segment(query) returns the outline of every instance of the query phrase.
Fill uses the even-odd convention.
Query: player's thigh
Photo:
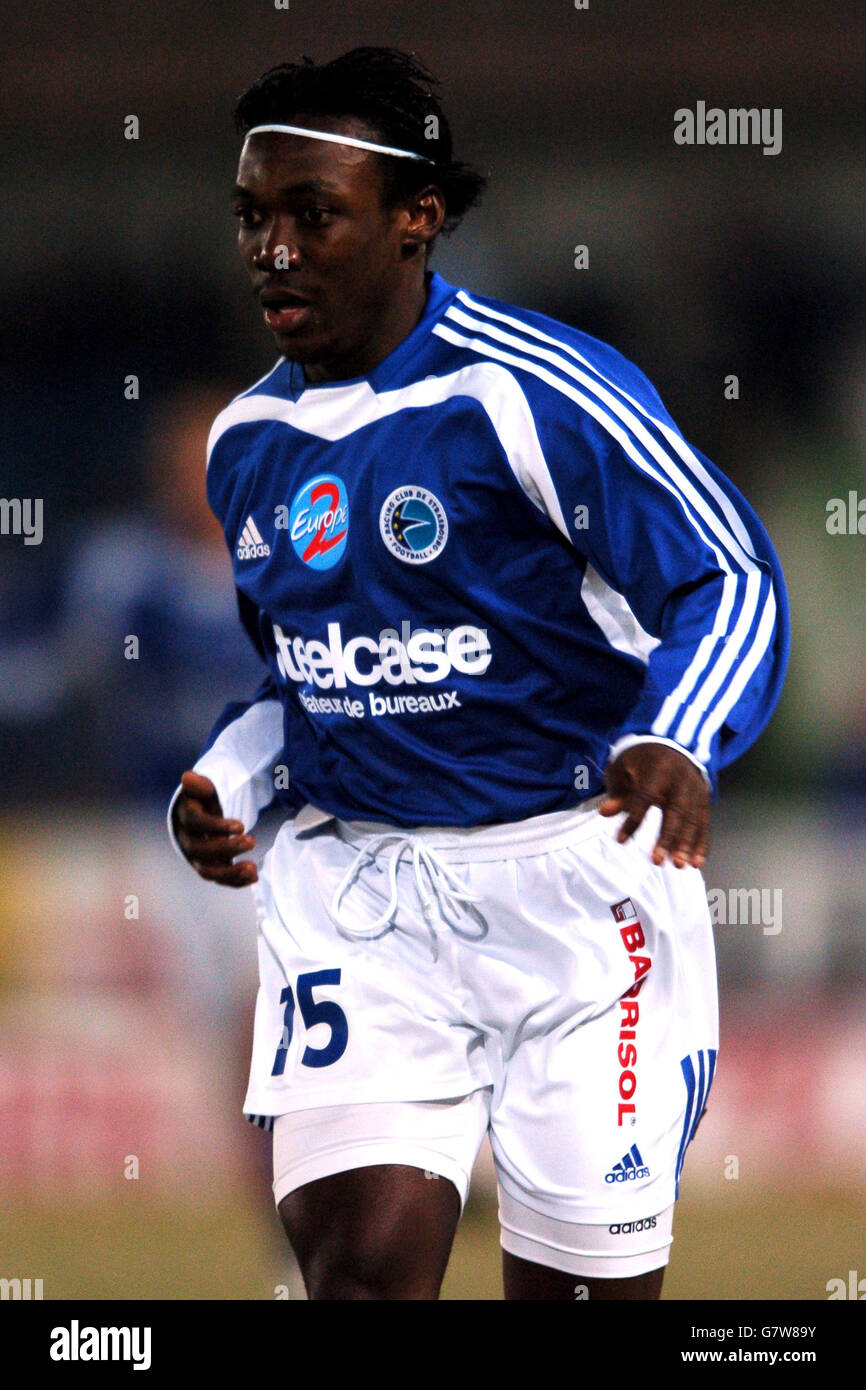
[[[466,1095],[442,1100],[374,1103],[322,1107],[278,1116],[274,1124],[274,1196],[311,1298],[434,1298],[438,1295],[459,1217],[469,1189],[471,1173],[489,1118],[490,1088],[480,1088]]]
[[[316,1300],[399,1299],[437,1299],[445,1272],[461,1210],[460,1194],[452,1182],[407,1165],[390,1164],[372,1166],[336,1173],[308,1184],[288,1194],[279,1204],[280,1216],[299,1263],[309,1297]]]

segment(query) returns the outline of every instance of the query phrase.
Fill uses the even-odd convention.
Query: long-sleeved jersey
[[[340,818],[410,827],[508,822],[569,807],[600,792],[610,749],[630,737],[670,740],[714,775],[752,743],[770,718],[784,677],[789,637],[787,602],[779,563],[762,524],[734,486],[682,437],[646,377],[612,348],[550,318],[455,288],[433,274],[422,319],[397,348],[363,379],[307,384],[301,366],[285,360],[217,416],[209,439],[207,490],[231,551],[242,619],[268,668],[253,700],[226,709],[195,767],[214,781],[225,813],[250,827],[276,795],[290,813],[308,802]]]

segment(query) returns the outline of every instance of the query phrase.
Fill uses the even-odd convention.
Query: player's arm
[[[638,495],[630,521],[619,514],[611,525],[612,542],[595,555],[646,630],[658,640],[649,656],[641,694],[615,739],[605,774],[608,795],[600,808],[605,815],[625,814],[618,837],[625,842],[642,822],[650,805],[662,808],[662,826],[652,854],[657,864],[669,856],[677,867],[704,865],[709,849],[710,792],[721,767],[758,736],[773,708],[785,662],[786,640],[778,612],[785,599],[780,573],[773,572],[771,547],[741,544],[728,526],[729,516],[718,517],[708,506],[698,507],[686,486],[686,508],[659,483],[652,483],[653,497],[641,478],[633,486]],[[631,567],[616,563],[619,547],[631,544]],[[639,513],[654,504],[648,520]]]
[[[274,769],[283,756],[283,711],[276,687],[269,675],[251,702],[229,704],[211,732],[205,751],[192,769],[184,773],[168,809],[168,832],[176,851],[194,866],[203,879],[239,888],[256,881],[257,873],[253,861],[234,862],[237,856],[249,852],[256,844],[250,833],[261,815],[275,800]]]
[[[679,750],[656,742],[641,741],[635,743],[609,762],[605,769],[606,796],[599,808],[601,815],[612,816],[625,813],[616,838],[624,844],[637,830],[650,806],[662,807],[662,826],[652,854],[655,864],[661,864],[668,855],[677,868],[691,865],[702,869],[709,852],[710,800],[708,780],[702,771]]]
[[[732,484],[684,441],[646,382],[643,406],[589,370],[583,385],[593,411],[566,410],[557,391],[550,425],[542,410],[534,411],[543,457],[537,489],[552,520],[589,562],[595,600],[589,610],[607,640],[646,666],[639,697],[611,744],[604,814],[624,814],[619,839],[629,839],[652,805],[662,808],[662,828],[652,856],[660,863],[669,855],[676,865],[702,864],[708,851],[710,796],[719,770],[752,744],[769,720],[783,681],[788,645],[787,599],[778,559],[760,521]],[[577,531],[569,523],[576,514],[584,524]]]
[[[255,845],[254,837],[244,833],[243,822],[224,819],[217,790],[209,778],[188,770],[182,774],[181,787],[172,802],[171,823],[174,841],[183,855],[203,879],[233,887],[244,887],[258,880],[257,869],[252,861],[233,862],[239,854],[248,853]]]
[[[623,594],[644,628],[659,640],[649,657],[641,695],[617,735],[605,773],[608,795],[601,808],[606,815],[625,814],[618,836],[622,843],[634,833],[651,805],[662,808],[662,826],[652,854],[657,864],[669,856],[677,867],[704,865],[709,849],[710,791],[720,767],[758,735],[774,705],[785,648],[778,623],[780,577],[773,574],[770,564],[733,546],[727,554],[720,542],[700,545],[678,503],[675,512],[663,495],[655,514],[660,536],[650,537],[645,519],[632,522],[641,534],[632,555],[634,577],[615,560],[616,546],[596,563],[608,563],[612,586]],[[714,534],[702,516],[700,530]],[[622,533],[626,523],[618,518],[615,529]],[[671,584],[669,575],[680,575],[680,582]]]

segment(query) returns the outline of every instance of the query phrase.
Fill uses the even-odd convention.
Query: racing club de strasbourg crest
[[[448,535],[447,517],[440,501],[430,491],[415,485],[404,485],[388,494],[380,514],[380,534],[388,550],[399,559],[410,564],[423,564],[435,558],[444,548]]]

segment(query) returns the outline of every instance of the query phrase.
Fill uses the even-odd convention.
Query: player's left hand
[[[662,827],[651,856],[654,863],[660,866],[668,855],[676,867],[681,868],[689,865],[702,868],[709,852],[710,797],[707,785],[700,771],[687,757],[667,745],[647,742],[627,748],[605,769],[606,797],[599,807],[601,815],[612,816],[625,812],[626,816],[617,836],[619,843],[625,843],[637,830],[650,806],[659,806],[662,811]]]

